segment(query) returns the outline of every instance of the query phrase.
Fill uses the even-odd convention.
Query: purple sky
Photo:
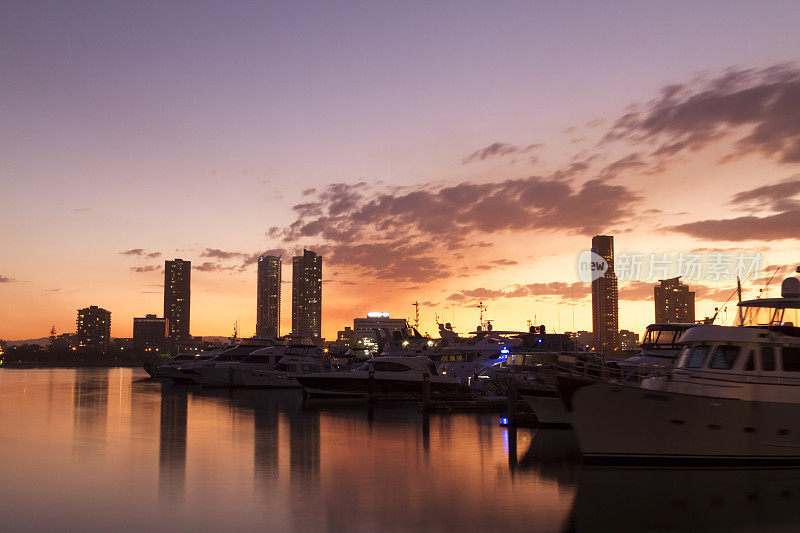
[[[4,201],[0,216],[0,339],[44,336],[53,323],[61,332],[74,330],[75,309],[94,303],[112,310],[113,335],[130,335],[132,317],[161,311],[161,273],[154,269],[166,258],[181,257],[207,267],[193,276],[193,334],[228,334],[237,319],[246,333],[255,326],[254,267],[243,263],[245,256],[271,249],[293,250],[304,245],[327,251],[324,332],[329,337],[355,317],[382,305],[397,316],[411,315],[413,300],[426,301],[424,329],[433,330],[434,312],[456,320],[465,331],[478,319],[472,304],[449,296],[482,289],[506,293],[534,283],[573,283],[572,263],[593,232],[618,230],[617,249],[661,252],[719,247],[720,234],[707,223],[692,234],[666,229],[712,219],[780,215],[775,224],[792,225],[795,211],[754,192],[757,202],[730,204],[735,194],[791,179],[799,171],[787,148],[770,151],[778,139],[794,139],[797,130],[779,123],[800,124],[797,106],[744,116],[745,107],[725,99],[717,108],[678,106],[696,93],[729,94],[702,83],[723,79],[726,69],[754,69],[755,75],[736,78],[741,87],[770,89],[769,75],[759,70],[798,59],[798,2],[474,2],[224,2],[4,2],[0,8],[0,65],[4,74],[0,102],[0,182]],[[574,161],[592,158],[589,172],[568,177],[574,200],[555,216],[560,222],[587,211],[585,197],[608,193],[601,218],[554,223],[550,212],[503,212],[519,197],[507,180],[551,177]],[[489,308],[501,327],[515,328],[534,318],[585,328],[590,324],[586,301],[562,311],[555,297],[533,293],[527,298],[494,298]],[[451,211],[432,201],[428,217],[413,193],[466,183],[490,185],[489,189],[463,189],[462,208]],[[767,251],[769,263],[792,261],[786,236],[761,235],[722,247]],[[291,209],[298,203],[318,203],[328,210],[345,189],[327,189],[332,183],[349,183],[348,221]],[[633,298],[621,310],[622,326],[641,330],[653,304]],[[307,229],[295,240],[287,240],[287,226],[300,220],[351,232],[350,242]],[[689,143],[656,175],[654,152],[668,137]],[[665,127],[643,122],[613,124],[637,102]],[[678,101],[647,107],[670,84],[687,84]],[[373,199],[382,211],[363,235],[347,224],[364,218]],[[761,124],[770,141],[735,143]],[[623,160],[635,163],[612,173],[610,164]],[[454,263],[443,269],[436,253],[448,255]],[[613,143],[599,141],[612,130],[621,136]],[[405,209],[414,216],[387,215],[390,208]],[[733,152],[746,156],[721,164],[720,160]],[[544,197],[543,184],[536,182],[534,198]],[[594,178],[610,189],[585,187]],[[775,94],[791,95],[791,80]],[[498,142],[498,149],[469,156]],[[350,283],[375,287],[366,293]],[[464,239],[454,244],[453,226]],[[708,299],[699,315],[716,304]]]

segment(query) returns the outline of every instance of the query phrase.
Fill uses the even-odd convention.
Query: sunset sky
[[[436,333],[435,314],[464,333],[477,326],[481,300],[497,329],[522,329],[529,319],[556,331],[591,329],[591,298],[577,274],[577,259],[595,234],[612,234],[619,254],[701,254],[705,262],[761,254],[763,270],[744,283],[745,297],[755,296],[777,267],[785,266],[770,290],[800,261],[800,2],[469,2],[3,2],[0,6],[0,150],[0,339],[15,340],[75,331],[76,309],[95,304],[112,311],[112,337],[131,336],[133,316],[163,313],[163,260],[181,257],[192,261],[192,335],[230,335],[237,320],[243,335],[255,333],[256,256],[264,252],[284,255],[282,329],[291,327],[291,256],[306,247],[323,255],[323,334],[328,338],[371,310],[413,318],[413,301],[420,301],[421,330]],[[653,319],[652,285],[645,263],[640,280],[620,281],[620,327],[641,332]],[[697,317],[713,314],[735,289],[735,276],[715,279],[704,274],[689,284],[698,291]]]

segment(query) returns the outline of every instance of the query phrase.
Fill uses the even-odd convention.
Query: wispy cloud
[[[10,283],[15,281],[15,279],[8,277],[4,276],[0,276],[0,283]]]
[[[544,145],[540,143],[522,146],[507,144],[508,143],[495,142],[470,154],[462,159],[462,164],[467,164],[482,161],[491,158],[499,158],[511,155],[521,155],[528,154]]]

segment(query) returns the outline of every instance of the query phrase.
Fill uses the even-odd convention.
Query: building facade
[[[592,238],[592,252],[602,257],[606,262],[608,268],[603,276],[592,281],[592,309],[594,344],[594,348],[599,352],[606,354],[619,350],[618,315],[618,284],[614,269],[614,251],[613,236],[599,235]]]
[[[622,329],[619,332],[620,349],[625,350],[636,350],[639,346],[639,335],[633,331]]]
[[[76,332],[77,342],[79,347],[91,348],[103,351],[109,346],[110,340],[110,329],[111,313],[107,310],[94,305],[77,311]]]
[[[190,341],[190,292],[191,262],[179,259],[165,261],[164,304],[164,317],[167,321],[168,335],[171,344],[176,346]]]
[[[280,332],[281,273],[282,261],[281,256],[260,256],[258,260],[257,289],[256,335],[263,336],[270,334],[279,336]]]
[[[154,314],[147,314],[144,318],[133,318],[133,339],[132,337],[133,348],[138,351],[149,352],[167,352],[168,322],[166,318],[159,318]]]
[[[292,332],[297,335],[303,335],[321,338],[322,284],[322,258],[312,251],[304,250],[303,255],[293,257],[292,302]]]
[[[659,285],[654,286],[655,318],[655,323],[691,323],[695,322],[695,293],[689,290],[689,286],[680,282],[680,277],[676,277],[668,279],[659,280]]]

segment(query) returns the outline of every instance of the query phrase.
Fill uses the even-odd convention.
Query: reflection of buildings
[[[320,419],[319,412],[312,410],[304,411],[300,408],[292,411],[289,419],[290,441],[290,477],[292,482],[301,482],[315,485],[319,482],[320,464]]]
[[[164,352],[167,347],[167,342],[168,327],[166,318],[157,318],[155,314],[147,314],[144,318],[133,318],[133,349],[140,351],[155,351]]]
[[[165,261],[164,304],[164,315],[168,323],[168,335],[173,346],[190,340],[190,290],[191,262],[179,259]]]
[[[304,250],[303,256],[293,257],[292,302],[292,333],[299,335],[311,336],[321,338],[322,264],[322,258],[312,251]]]
[[[94,305],[83,309],[79,309],[77,313],[76,330],[76,334],[79,346],[92,348],[100,350],[106,350],[110,341],[110,328],[111,312]]]
[[[188,396],[187,391],[183,388],[163,385],[161,391],[160,432],[159,461],[159,496],[171,499],[182,499],[185,493]]]
[[[272,480],[277,477],[279,469],[279,415],[277,407],[269,404],[268,408],[258,407],[254,409],[254,474],[257,480]]]
[[[660,280],[660,284],[654,287],[655,315],[655,323],[691,323],[695,322],[695,293],[690,291],[688,286],[680,282],[679,277]]]
[[[603,353],[609,353],[619,349],[618,326],[618,286],[614,268],[613,236],[597,235],[592,238],[592,252],[604,258],[608,267],[603,277],[598,278],[592,282],[592,300],[594,345],[597,350]]]
[[[259,256],[258,261],[257,286],[257,306],[256,335],[266,335],[271,333],[279,336],[280,324],[281,276],[282,260],[280,256]]]
[[[87,370],[77,369],[73,388],[73,429],[76,436],[80,437],[79,442],[83,444],[93,442],[97,442],[100,435],[105,436],[107,428],[108,390],[108,371]]]

